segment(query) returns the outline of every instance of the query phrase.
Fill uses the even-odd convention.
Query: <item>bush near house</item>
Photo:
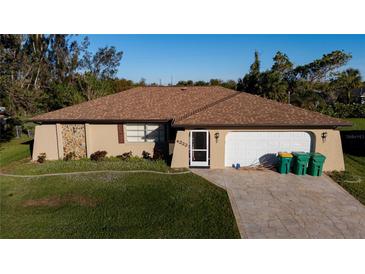
[[[76,158],[76,153],[74,152],[70,152],[66,154],[63,160],[67,161],[71,160],[75,160],[77,157]]]
[[[116,156],[116,157],[121,159],[124,160],[130,159],[133,155],[132,156],[132,151],[129,152],[125,153],[124,153],[121,155]]]
[[[105,151],[97,151],[95,152],[90,155],[90,159],[94,161],[99,161],[105,159],[105,158],[107,154],[107,152]]]
[[[142,158],[147,160],[151,160],[152,158],[149,152],[145,151],[143,151],[142,154]]]
[[[156,147],[154,147],[153,155],[153,159],[156,160],[162,160],[166,157],[163,156],[165,156],[163,151],[160,149]]]
[[[37,162],[40,163],[44,163],[46,160],[46,156],[47,158],[46,153],[41,153],[38,155]]]

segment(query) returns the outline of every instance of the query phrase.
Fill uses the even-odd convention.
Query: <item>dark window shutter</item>
[[[118,124],[118,142],[120,143],[124,143],[124,133],[123,124]]]

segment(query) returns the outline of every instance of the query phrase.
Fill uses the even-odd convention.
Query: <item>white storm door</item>
[[[190,133],[190,166],[208,167],[209,163],[209,132],[206,130],[191,130]]]

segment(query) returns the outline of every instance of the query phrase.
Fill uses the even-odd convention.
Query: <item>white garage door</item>
[[[276,156],[277,152],[285,151],[290,152],[297,151],[310,152],[311,146],[311,137],[309,133],[305,132],[229,132],[226,137],[225,144],[225,166],[231,166],[234,164],[238,163],[242,166],[248,166],[260,164],[269,165],[276,163]]]

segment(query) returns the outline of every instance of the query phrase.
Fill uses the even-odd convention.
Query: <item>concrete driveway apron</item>
[[[226,169],[217,170],[211,169],[191,169],[196,174],[227,190],[242,238],[365,238],[365,207],[342,188],[325,175],[320,177],[304,176],[297,176],[293,174],[283,175],[267,170],[262,171]]]

